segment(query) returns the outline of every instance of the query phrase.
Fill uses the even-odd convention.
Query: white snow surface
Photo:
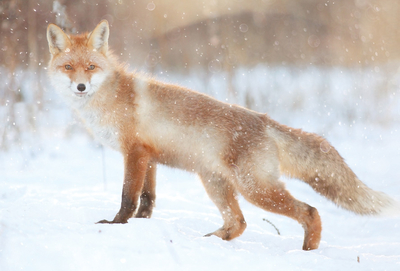
[[[323,223],[322,239],[319,249],[311,251],[301,251],[304,232],[298,223],[288,218],[263,211],[240,198],[240,204],[247,223],[247,228],[243,235],[231,241],[224,241],[214,236],[202,237],[222,226],[222,219],[217,209],[208,197],[196,175],[178,170],[160,166],[157,175],[157,193],[156,206],[151,219],[130,219],[127,224],[119,225],[94,224],[101,219],[113,219],[120,206],[123,176],[123,162],[120,154],[109,149],[103,149],[84,133],[76,131],[61,102],[54,99],[54,104],[62,109],[51,111],[42,122],[42,129],[19,146],[12,146],[8,152],[0,152],[0,271],[29,270],[257,270],[400,270],[400,215],[383,217],[359,216],[339,208],[315,192],[307,185],[297,180],[283,178],[288,189],[295,197],[317,208]],[[335,147],[362,181],[375,190],[382,191],[400,202],[400,127],[396,122],[384,128],[364,124],[359,118],[351,124],[340,121],[342,109],[339,102],[330,104],[329,110],[320,114],[305,113],[292,115],[284,106],[277,105],[270,114],[275,117],[282,113],[278,121],[310,131],[322,133]],[[397,105],[390,108],[399,116]],[[269,223],[265,219],[273,223],[280,233]],[[329,117],[337,113],[339,118]],[[368,110],[368,104],[363,109]]]
[[[306,185],[296,180],[285,180],[288,188],[297,198],[319,209],[323,225],[322,240],[319,249],[312,251],[302,251],[303,231],[300,225],[288,218],[269,213],[253,206],[241,198],[240,204],[248,225],[243,235],[231,241],[224,241],[216,237],[202,237],[222,226],[222,220],[218,211],[206,194],[196,175],[159,166],[157,177],[157,205],[151,219],[130,219],[129,223],[121,225],[94,224],[101,219],[112,219],[119,209],[123,172],[123,162],[120,154],[108,149],[104,149],[106,176],[106,183],[103,177],[102,149],[86,136],[82,135],[67,139],[55,136],[50,138],[35,152],[15,150],[0,155],[0,270],[231,270],[400,270],[400,217],[362,217],[338,208],[316,193]],[[396,200],[400,199],[399,169],[400,151],[399,131],[395,130],[381,132],[370,132],[370,139],[362,132],[345,139],[341,138],[333,143],[362,180],[372,188],[385,192]],[[262,219],[267,219],[279,229],[281,235],[267,222]]]

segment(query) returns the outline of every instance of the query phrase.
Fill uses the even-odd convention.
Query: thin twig
[[[106,171],[106,166],[105,155],[104,146],[102,145],[99,146],[101,147],[102,159],[103,175],[103,183],[105,192],[107,190],[107,186]]]
[[[274,227],[278,234],[279,235],[280,235],[280,231],[279,230],[273,223],[268,220],[264,218],[263,217],[263,221],[266,221],[267,222]]]

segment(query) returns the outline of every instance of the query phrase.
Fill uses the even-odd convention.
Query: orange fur
[[[52,58],[49,67],[50,78],[59,92],[84,120],[89,129],[99,141],[121,152],[124,156],[125,172],[121,208],[112,221],[103,220],[99,223],[125,223],[134,215],[138,217],[150,217],[154,206],[156,165],[163,164],[198,173],[209,196],[221,212],[224,222],[221,228],[207,235],[215,235],[227,241],[240,236],[247,226],[237,200],[237,194],[242,194],[246,200],[265,210],[287,216],[299,222],[305,230],[303,250],[317,249],[321,236],[321,221],[316,209],[295,199],[285,188],[279,178],[281,173],[301,179],[310,184],[314,189],[340,206],[360,214],[378,214],[394,203],[390,198],[367,187],[359,180],[332,146],[321,137],[282,125],[272,120],[268,116],[241,107],[220,102],[208,96],[171,84],[167,84],[133,73],[127,72],[123,66],[119,65],[108,49],[108,23],[102,20],[92,33],[75,36],[67,36],[56,25],[49,25],[47,35]]]

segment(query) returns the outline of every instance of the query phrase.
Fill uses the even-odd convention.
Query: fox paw
[[[231,238],[231,236],[230,231],[225,229],[226,228],[221,228],[211,233],[209,233],[203,236],[205,237],[209,237],[213,235],[214,235],[221,238],[221,239],[226,240],[230,240],[234,238]]]
[[[150,218],[152,214],[152,208],[144,207],[141,206],[135,216],[135,218]]]
[[[96,223],[97,224],[111,224],[114,222],[107,220],[103,219],[105,220],[101,220]]]
[[[243,219],[243,222],[237,224],[233,226],[227,227],[224,226],[217,230],[211,233],[204,235],[204,237],[209,237],[213,235],[217,236],[224,240],[231,240],[241,235],[245,229],[246,228],[246,224]]]
[[[122,222],[113,220],[114,221],[104,220],[106,219],[102,220],[101,220],[96,223],[97,224],[124,224],[128,222],[126,221],[124,222],[123,220]]]

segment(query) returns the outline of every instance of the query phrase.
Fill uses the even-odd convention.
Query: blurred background
[[[396,0],[207,0],[200,1],[147,0],[0,0],[0,144],[0,149],[5,150],[13,146],[29,145],[52,134],[67,136],[82,131],[79,122],[60,100],[48,82],[46,71],[49,55],[45,29],[49,23],[56,23],[70,33],[79,33],[92,30],[101,19],[108,19],[111,29],[109,45],[120,60],[130,65],[130,69],[146,72],[162,80],[186,86],[213,96],[221,100],[242,105],[255,110],[267,113],[280,122],[328,135],[337,126],[346,126],[350,132],[354,126],[392,128],[399,124],[400,42],[400,2]]]

